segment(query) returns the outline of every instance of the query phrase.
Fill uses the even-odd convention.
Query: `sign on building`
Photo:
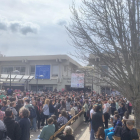
[[[50,79],[50,65],[36,65],[35,78],[38,79]]]
[[[84,73],[72,73],[71,78],[71,87],[74,88],[84,88]]]

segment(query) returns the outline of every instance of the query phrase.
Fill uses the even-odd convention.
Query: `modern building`
[[[58,89],[56,90],[70,89],[71,81],[71,73],[73,73],[82,66],[81,65],[67,55],[52,55],[32,56],[11,56],[7,57],[7,56],[0,55],[0,74],[5,74],[9,75],[11,71],[12,72],[18,70],[21,76],[22,75],[26,75],[31,76],[29,75],[36,77],[30,81],[26,83],[25,79],[17,82],[12,81],[11,87],[14,89],[29,90],[34,90],[35,92],[37,85],[37,80],[38,82],[38,89],[44,89],[51,90]],[[10,85],[9,81],[7,80],[3,82],[0,81],[2,86],[6,88],[8,88]]]

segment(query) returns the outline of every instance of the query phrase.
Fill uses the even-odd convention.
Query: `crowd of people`
[[[114,96],[102,95],[95,93],[89,92],[83,93],[83,91],[70,91],[56,92],[58,91],[51,92],[33,93],[32,91],[28,92],[24,92],[17,90],[6,89],[8,90],[1,90],[0,97],[0,139],[4,138],[8,138],[12,140],[30,140],[30,132],[35,132],[38,130],[42,129],[42,130],[37,140],[49,140],[52,135],[60,128],[64,125],[75,115],[82,110],[84,110],[85,123],[89,123],[90,127],[90,140],[95,140],[93,139],[101,140],[105,140],[107,136],[111,140],[112,140],[112,136],[120,134],[120,137],[122,137],[122,140],[131,140],[129,136],[129,139],[125,139],[128,137],[128,132],[130,136],[132,134],[128,131],[131,131],[133,127],[132,118],[129,116],[132,112],[132,104],[123,97],[121,96]],[[61,133],[57,135],[60,139],[65,140],[74,140],[73,131],[71,127],[67,126],[64,131],[64,134]],[[114,127],[108,128],[109,118],[113,126]],[[123,119],[123,124],[121,123]]]

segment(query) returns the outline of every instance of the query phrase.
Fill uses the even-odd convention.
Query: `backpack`
[[[32,119],[36,117],[36,112],[34,108],[33,107],[29,107],[30,114],[29,118]]]
[[[7,135],[6,130],[2,131],[0,129],[0,140],[11,140]]]

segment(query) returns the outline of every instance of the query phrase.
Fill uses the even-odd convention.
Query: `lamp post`
[[[13,73],[17,75],[20,74],[20,71],[16,70],[14,71],[10,71],[10,90],[11,88],[11,74]]]
[[[39,78],[43,78],[45,76],[41,75],[37,75],[36,78],[37,78],[36,89],[36,94],[38,91],[38,80]]]

